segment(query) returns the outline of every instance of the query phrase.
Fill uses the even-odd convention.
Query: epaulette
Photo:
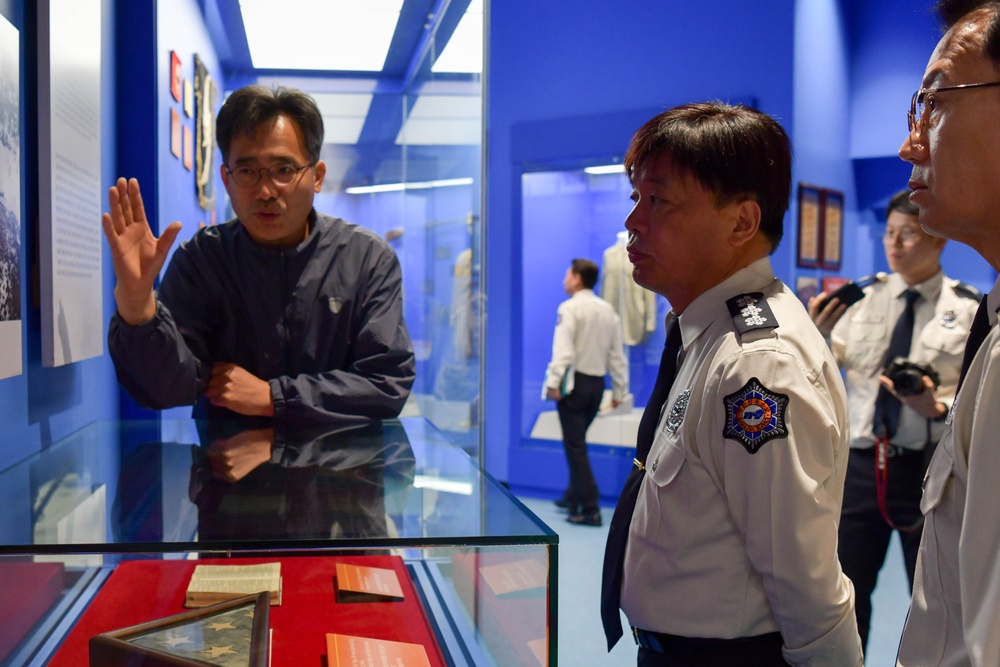
[[[982,300],[982,295],[981,291],[971,285],[962,282],[958,282],[953,287],[954,291],[960,296],[978,301]]]
[[[863,277],[855,281],[855,284],[862,288],[866,287],[877,282],[884,282],[888,279],[888,274],[884,272],[876,272],[878,273]]]
[[[767,302],[763,292],[755,292],[738,295],[725,301],[739,334],[743,335],[750,331],[777,328],[779,325]]]

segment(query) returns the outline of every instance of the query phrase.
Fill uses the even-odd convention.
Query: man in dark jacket
[[[109,194],[110,211],[102,217],[117,279],[115,294],[117,309],[109,328],[109,347],[121,383],[139,404],[155,409],[198,403],[195,416],[271,416],[293,422],[352,421],[398,416],[407,398],[415,376],[414,354],[402,313],[400,266],[392,249],[375,233],[313,210],[313,198],[321,188],[326,169],[319,156],[323,140],[322,117],[313,99],[298,90],[249,86],[232,93],[219,112],[216,129],[223,160],[221,175],[237,218],[224,224],[205,228],[177,249],[157,292],[153,284],[181,227],[176,221],[155,238],[147,221],[137,180],[120,178]]]

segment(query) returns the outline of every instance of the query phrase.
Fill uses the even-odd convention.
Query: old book
[[[326,637],[327,641],[327,663],[329,667],[382,667],[387,664],[396,667],[431,667],[423,645],[378,639],[328,633]]]
[[[198,608],[265,591],[269,592],[271,606],[281,605],[281,587],[280,562],[251,565],[197,565],[188,584],[185,600],[185,607]]]
[[[404,597],[400,582],[394,570],[337,562],[336,567],[336,596],[338,602],[361,602],[402,601]]]

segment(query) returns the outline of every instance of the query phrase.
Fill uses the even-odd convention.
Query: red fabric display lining
[[[49,667],[86,667],[88,663],[88,642],[92,636],[188,611],[183,605],[187,584],[196,564],[253,564],[277,561],[281,563],[282,605],[269,607],[273,666],[326,666],[326,633],[336,633],[424,645],[432,667],[444,667],[445,663],[432,630],[402,559],[396,556],[311,557],[261,559],[201,559],[194,561],[128,561],[117,567],[60,647]],[[405,594],[402,602],[336,603],[334,583],[337,561],[395,570]]]
[[[0,562],[0,662],[4,661],[38,621],[56,602],[62,593],[64,585],[64,567],[62,563],[28,562]]]

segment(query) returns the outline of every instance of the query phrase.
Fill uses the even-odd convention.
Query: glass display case
[[[153,422],[96,422],[0,473],[5,512],[0,523],[0,665],[87,665],[92,638],[150,623],[170,628],[170,618],[185,612],[190,578],[196,566],[276,564],[281,577],[268,614],[270,665],[353,664],[336,654],[338,645],[385,656],[398,649],[424,654],[429,665],[556,665],[556,580],[558,536],[425,419],[416,417],[333,428],[283,429],[266,422],[233,424],[184,420]],[[164,640],[165,650],[199,649],[191,658],[213,664],[215,653],[232,649],[212,642],[214,627],[228,624],[205,622],[196,642],[189,636]],[[347,596],[349,572],[362,573],[361,596]],[[365,577],[391,579],[390,593]]]

